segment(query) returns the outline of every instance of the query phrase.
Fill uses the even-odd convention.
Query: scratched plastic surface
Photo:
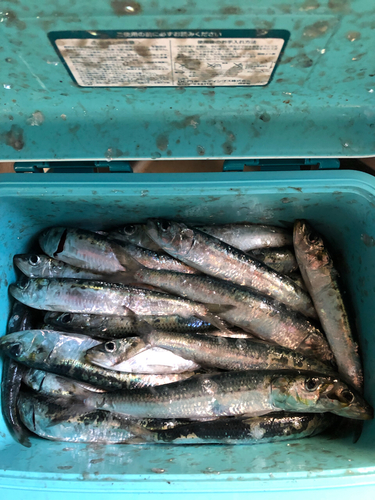
[[[255,2],[244,0],[213,0],[207,1],[171,0],[60,0],[54,2],[2,0],[0,8],[0,44],[2,48],[0,70],[0,160],[184,158],[326,157],[374,156],[375,92],[375,71],[373,61],[373,48],[375,44],[375,10],[370,0],[266,0]],[[267,87],[201,88],[80,88],[74,84],[47,38],[47,33],[55,31],[88,30],[109,30],[233,29],[286,30],[290,32],[289,42],[271,83]]]
[[[195,223],[246,221],[287,225],[298,217],[307,218],[325,235],[337,251],[336,257],[352,299],[364,354],[366,398],[375,405],[375,376],[373,366],[375,351],[375,286],[375,179],[365,174],[350,171],[330,172],[309,171],[292,173],[240,173],[159,175],[79,174],[1,175],[0,181],[0,332],[4,333],[9,309],[8,286],[15,278],[11,256],[25,251],[33,244],[39,231],[52,225],[71,225],[103,229],[120,223],[144,221],[148,217],[171,217]],[[31,500],[62,500],[70,492],[74,499],[152,499],[168,493],[172,498],[191,499],[192,492],[199,499],[212,500],[232,498],[273,499],[316,499],[317,494],[343,500],[352,499],[354,494],[361,494],[365,498],[375,498],[375,421],[365,422],[361,439],[354,445],[351,439],[332,439],[319,437],[293,442],[252,446],[98,446],[51,442],[34,438],[30,450],[13,442],[0,415],[0,497],[9,500],[26,497]]]

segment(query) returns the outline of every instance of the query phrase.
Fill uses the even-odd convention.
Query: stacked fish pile
[[[322,237],[305,221],[295,221],[294,234],[282,228],[249,224],[196,227],[177,222],[151,219],[144,225],[129,225],[108,233],[61,227],[45,230],[38,240],[44,254],[16,255],[15,265],[26,275],[10,287],[10,293],[16,299],[6,334],[0,341],[0,349],[5,355],[2,384],[2,411],[14,435],[22,444],[29,445],[28,431],[48,439],[83,442],[128,443],[160,442],[177,443],[255,443],[306,437],[324,430],[340,417],[362,420],[373,418],[373,410],[363,398],[363,375],[358,349],[345,307],[337,273]]]

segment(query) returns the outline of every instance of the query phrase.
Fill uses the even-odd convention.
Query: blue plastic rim
[[[375,179],[365,174],[347,171],[333,172],[300,172],[274,173],[162,174],[124,175],[116,174],[82,174],[2,175],[0,179],[0,277],[0,330],[4,333],[9,312],[8,284],[15,280],[12,258],[14,254],[26,251],[36,243],[36,236],[44,228],[55,225],[70,225],[101,229],[123,223],[144,221],[148,217],[168,217],[195,223],[250,221],[288,226],[297,218],[307,218],[325,235],[335,251],[335,257],[352,300],[363,351],[367,400],[375,405],[375,377],[373,366],[375,351],[374,325],[375,271]],[[330,439],[320,436],[296,442],[247,446],[173,446],[165,445],[129,446],[81,445],[51,442],[35,438],[29,450],[14,442],[0,416],[0,497],[12,500],[24,495],[33,500],[57,500],[70,493],[78,498],[155,498],[168,493],[179,499],[191,498],[192,492],[201,499],[249,498],[292,498],[316,499],[316,495],[348,499],[358,492],[365,498],[373,498],[375,490],[375,421],[365,422],[361,438],[355,445],[351,439]]]
[[[375,155],[374,127],[375,121],[375,72],[373,62],[375,11],[370,0],[263,0],[259,2],[220,0],[200,1],[180,0],[61,0],[57,2],[1,0],[0,40],[1,52],[0,77],[0,160],[58,160],[89,159],[94,160],[156,158],[261,158],[362,157]],[[291,35],[269,86],[259,87],[93,88],[78,87],[72,80],[48,39],[48,33],[60,31],[143,30],[177,30],[258,30],[262,33],[277,30],[287,30]]]

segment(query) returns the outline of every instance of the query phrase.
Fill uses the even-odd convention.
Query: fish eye
[[[116,347],[114,342],[112,341],[108,341],[110,342],[106,342],[104,347],[107,352],[111,353],[115,351],[115,347]]]
[[[312,243],[316,243],[318,242],[320,238],[319,235],[313,232],[310,232],[307,237],[309,242]]]
[[[126,225],[123,230],[125,234],[129,235],[129,236],[134,234],[136,229],[136,227],[134,225],[130,224],[128,225]]]
[[[164,231],[168,231],[168,230],[171,226],[170,222],[165,220],[162,220],[159,225],[161,230],[164,232]]]
[[[31,266],[32,265],[37,265],[40,261],[40,257],[37,255],[31,255],[28,260]]]
[[[61,323],[66,324],[70,323],[72,320],[72,314],[68,313],[61,315]]]
[[[305,389],[310,392],[312,392],[316,390],[319,386],[320,384],[319,379],[315,378],[307,378],[305,381]]]
[[[342,391],[341,395],[348,403],[352,403],[354,399],[354,396],[352,392],[348,390],[343,390],[345,391]]]
[[[23,349],[21,344],[19,343],[17,343],[10,347],[9,354],[13,357],[19,357],[22,353]]]

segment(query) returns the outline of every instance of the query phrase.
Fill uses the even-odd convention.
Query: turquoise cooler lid
[[[51,2],[40,0],[3,0],[0,7],[0,160],[93,160],[171,158],[264,158],[361,157],[375,155],[375,10],[368,0],[268,0],[260,2],[217,0],[198,2],[191,0],[62,0]],[[284,48],[267,85],[245,86],[216,86],[192,86],[152,87],[152,80],[147,87],[96,87],[78,86],[52,44],[55,39],[62,37],[101,39],[103,50],[112,33],[132,32],[136,38],[139,30],[156,30],[168,39],[174,38],[176,29],[199,38],[196,29],[206,33],[219,33],[234,40],[245,36],[259,38],[268,37],[283,38]]]

